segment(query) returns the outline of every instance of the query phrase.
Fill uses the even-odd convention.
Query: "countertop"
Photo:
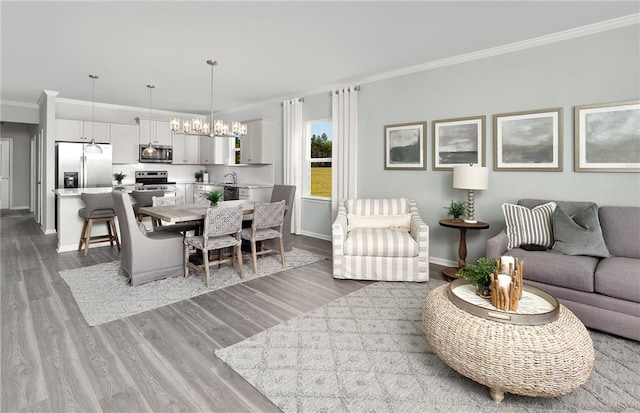
[[[210,182],[194,182],[194,184],[208,185],[219,186],[226,186],[233,187],[250,189],[261,188],[272,188],[274,184],[265,184],[243,183],[238,183],[234,184],[232,183]]]
[[[61,197],[77,197],[84,193],[96,194],[101,193],[106,193],[114,191],[114,187],[93,187],[91,188],[67,188],[53,189],[52,191],[57,195]],[[121,187],[123,187],[125,191],[130,192],[134,191],[135,185],[125,185]]]

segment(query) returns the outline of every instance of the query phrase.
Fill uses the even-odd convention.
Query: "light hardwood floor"
[[[55,253],[56,235],[43,235],[31,215],[25,212],[3,211],[0,221],[0,293],[1,333],[0,412],[46,411],[59,412],[276,412],[281,411],[214,355],[214,350],[233,344],[275,325],[302,314],[369,284],[363,281],[335,280],[331,277],[331,261],[327,260],[243,283],[167,306],[95,327],[86,324],[66,284],[57,271],[118,260],[116,247],[93,248],[86,258],[77,252]],[[330,242],[296,235],[293,245],[330,256]],[[440,267],[431,265],[431,277],[439,277]]]

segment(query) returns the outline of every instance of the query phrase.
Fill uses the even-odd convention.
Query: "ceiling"
[[[324,2],[302,1],[278,2],[217,1],[183,2],[18,2],[2,0],[0,4],[1,22],[1,99],[35,104],[43,89],[59,91],[59,97],[90,101],[92,90],[90,74],[100,75],[95,86],[95,101],[128,106],[149,107],[149,93],[146,84],[154,83],[153,108],[192,113],[208,113],[210,104],[210,69],[205,60],[214,59],[220,62],[215,69],[215,110],[226,110],[272,99],[299,96],[362,80],[379,74],[559,32],[640,12],[640,1],[615,2],[570,1],[558,2],[525,1],[495,2],[474,1],[422,2]]]

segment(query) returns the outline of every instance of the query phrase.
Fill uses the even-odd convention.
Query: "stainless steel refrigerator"
[[[79,143],[60,142],[56,144],[56,188],[72,188],[103,187],[112,186],[113,179],[112,174],[112,146],[109,144],[99,144],[102,150],[102,154],[85,153],[84,148],[87,144]]]

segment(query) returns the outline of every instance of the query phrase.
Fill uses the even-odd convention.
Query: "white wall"
[[[476,218],[490,223],[491,229],[468,233],[468,261],[473,261],[484,254],[486,239],[500,231],[503,225],[500,205],[505,202],[514,202],[521,198],[592,201],[602,205],[640,205],[640,173],[577,173],[573,171],[573,106],[578,105],[640,99],[640,26],[636,25],[552,44],[363,85],[359,95],[359,130],[358,157],[368,161],[359,163],[358,182],[359,197],[391,197],[408,196],[417,200],[422,214],[430,228],[431,240],[430,254],[437,259],[453,262],[457,259],[458,232],[439,226],[438,221],[447,217],[444,208],[452,199],[465,200],[465,191],[452,189],[452,172],[432,170],[432,151],[431,120],[480,115],[487,116],[486,135],[487,166],[493,167],[493,114],[558,107],[564,108],[564,168],[563,172],[519,172],[491,171],[488,191],[476,191]],[[383,125],[428,120],[427,171],[389,171],[383,169]]]

